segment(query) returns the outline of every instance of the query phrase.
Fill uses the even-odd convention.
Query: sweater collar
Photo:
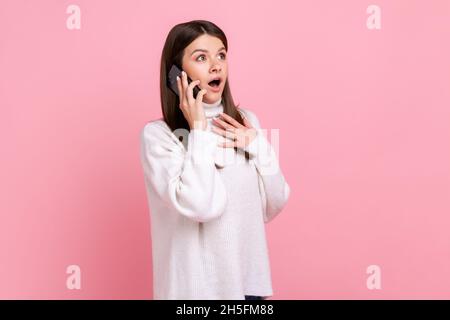
[[[214,117],[218,115],[223,112],[224,108],[223,110],[222,96],[220,99],[215,102],[211,103],[202,102],[203,104],[205,115],[206,118],[209,119]]]

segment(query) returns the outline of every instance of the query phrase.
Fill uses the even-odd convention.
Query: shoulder
[[[247,118],[254,127],[259,128],[260,128],[260,122],[256,114],[253,110],[246,108],[239,107],[238,110],[243,116]]]
[[[141,139],[146,138],[151,138],[153,135],[162,133],[162,132],[166,131],[166,126],[165,122],[161,119],[155,119],[157,120],[152,120],[145,123],[140,133]]]
[[[160,119],[152,120],[151,120],[144,124],[144,125],[141,131],[141,134],[150,133],[154,133],[160,131],[166,131],[171,129],[168,126],[162,118],[158,118]]]
[[[156,143],[157,144],[166,142],[178,144],[177,143],[178,140],[172,132],[170,128],[167,124],[162,118],[157,119],[149,121],[142,128],[140,133],[141,143],[146,144],[152,144]]]

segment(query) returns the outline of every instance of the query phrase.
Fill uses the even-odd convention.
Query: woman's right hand
[[[207,123],[202,102],[204,94],[208,91],[205,89],[200,90],[195,100],[193,94],[193,88],[201,82],[199,80],[195,80],[188,84],[187,75],[183,70],[181,79],[177,76],[177,81],[178,91],[180,94],[180,107],[189,125],[191,130],[196,129],[206,130]]]

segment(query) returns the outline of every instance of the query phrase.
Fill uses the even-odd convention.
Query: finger
[[[180,77],[178,75],[177,77],[177,86],[179,94],[180,106],[181,107],[183,106],[184,96],[184,91],[182,87],[182,81]]]
[[[253,127],[249,120],[245,117],[246,118],[243,118],[244,125],[248,128],[253,128]]]
[[[190,106],[194,105],[195,99],[193,96],[193,88],[200,83],[200,80],[194,80],[196,81],[192,81],[188,86],[187,93],[187,98]]]
[[[188,84],[187,75],[185,71],[182,71],[181,76],[181,80],[183,91],[183,100],[188,106],[188,101],[187,92]]]
[[[237,135],[236,134],[229,131],[226,131],[214,125],[213,124],[212,129],[215,133],[216,132],[221,135],[234,141],[237,137]]]
[[[196,100],[197,105],[201,103],[203,101],[203,97],[205,93],[206,95],[207,91],[206,89],[203,89],[199,91],[197,95]]]
[[[219,144],[218,142],[218,146],[226,148],[237,147],[236,143],[234,142],[220,142]]]
[[[240,123],[233,118],[227,114],[226,113],[222,113],[221,115],[220,113],[220,117],[224,120],[231,124],[237,128],[245,128]]]
[[[227,129],[232,130],[236,128],[234,127],[228,123],[218,118],[213,118],[213,121],[219,125],[224,129]]]

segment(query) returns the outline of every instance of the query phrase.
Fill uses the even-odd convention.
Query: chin
[[[222,92],[213,92],[209,93],[209,92],[203,97],[206,97],[209,102],[210,100],[210,104],[211,103],[215,102],[221,98],[222,94]]]

